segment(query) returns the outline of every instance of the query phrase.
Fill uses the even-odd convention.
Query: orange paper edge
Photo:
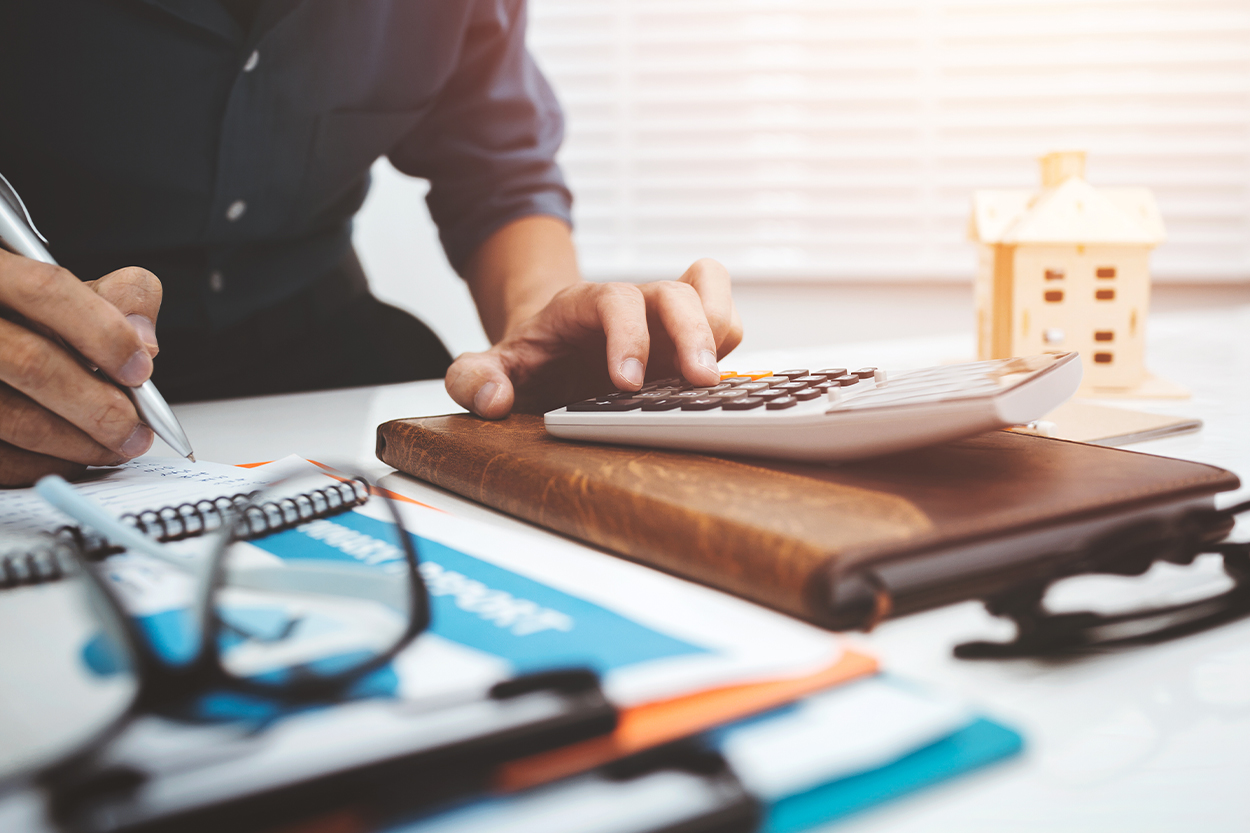
[[[446,511],[381,487],[370,484],[371,493],[385,496],[393,500],[420,506],[442,513],[447,514]],[[253,468],[265,465],[272,461],[244,464],[236,464],[236,467],[247,468]],[[334,472],[333,468],[314,460],[307,460],[315,465],[330,472]]]
[[[668,700],[649,703],[622,710],[617,728],[610,734],[504,764],[496,770],[492,785],[496,790],[508,792],[524,789],[594,768],[637,752],[683,738],[702,731],[789,703],[806,695],[876,672],[878,665],[875,658],[848,649],[836,663],[812,675],[724,687]]]

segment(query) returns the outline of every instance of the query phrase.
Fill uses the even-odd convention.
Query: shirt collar
[[[147,4],[160,9],[198,27],[209,30],[218,35],[233,41],[239,41],[243,34],[235,20],[223,6],[215,0],[141,0]]]
[[[247,41],[249,33],[241,31],[236,21],[223,5],[215,0],[141,0],[147,4],[158,8],[187,22],[235,42]],[[303,1],[301,0],[268,0],[263,4],[258,17],[258,33],[262,35]]]

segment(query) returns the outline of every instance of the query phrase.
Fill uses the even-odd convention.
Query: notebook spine
[[[58,580],[74,573],[77,562],[74,556],[74,550],[77,545],[74,533],[67,530],[59,530],[55,533],[24,537],[10,542],[8,546],[0,549],[0,589],[45,583]]]
[[[242,539],[249,540],[293,528],[309,521],[343,512],[367,502],[369,495],[369,484],[362,478],[345,480],[294,496],[254,503],[255,492],[187,503],[122,516],[120,520],[163,542],[175,541],[197,536],[219,529],[227,516],[236,515],[239,519],[237,533]]]

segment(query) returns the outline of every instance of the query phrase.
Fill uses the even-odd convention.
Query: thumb
[[[150,356],[154,357],[159,350],[155,329],[155,324],[162,301],[162,287],[160,281],[150,271],[137,267],[126,267],[87,284],[100,296],[109,302],[121,312],[136,331]]]
[[[461,406],[484,418],[491,419],[501,419],[509,414],[514,403],[515,394],[513,386],[500,355],[493,350],[481,353],[464,353],[455,360],[446,373],[445,386],[450,396]]]

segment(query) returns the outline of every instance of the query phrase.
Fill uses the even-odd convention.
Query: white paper
[[[75,484],[75,488],[103,505],[119,516],[252,491],[265,483],[265,476],[260,469],[245,469],[217,463],[195,463],[179,458],[141,458],[115,468],[89,470],[87,478]],[[0,534],[51,531],[66,525],[75,526],[74,520],[48,504],[32,489],[0,490]]]
[[[766,801],[774,801],[861,772],[881,767],[953,733],[974,719],[967,707],[954,699],[916,691],[886,677],[876,677],[830,690],[799,701],[791,711],[727,731],[720,748],[748,791]]]

